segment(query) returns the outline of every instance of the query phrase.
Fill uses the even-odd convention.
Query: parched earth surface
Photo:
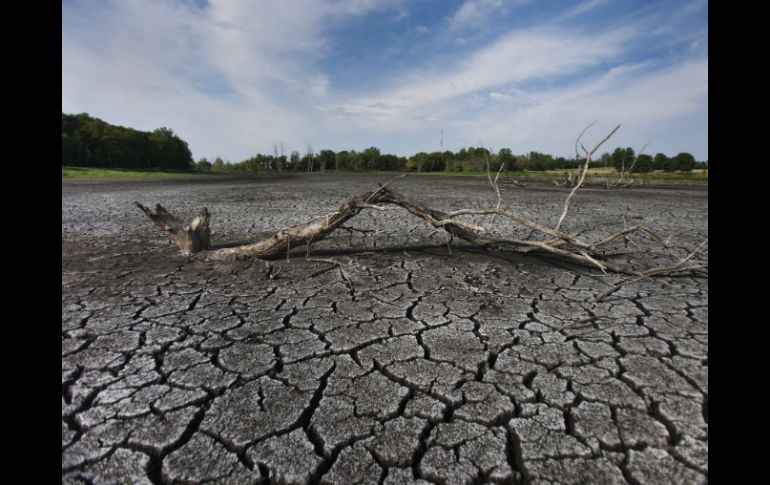
[[[364,212],[347,223],[360,231],[341,231],[314,246],[310,257],[339,260],[341,267],[307,259],[304,248],[269,264],[262,261],[213,262],[181,256],[132,203],[162,204],[174,214],[190,216],[203,205],[211,211],[214,245],[252,241],[283,227],[329,213],[351,195],[370,190],[389,176],[251,176],[202,176],[182,180],[62,181],[62,481],[68,483],[522,483],[706,483],[708,470],[708,280],[702,277],[655,278],[630,285],[598,304],[595,299],[619,278],[543,258],[486,253],[447,243],[447,236],[401,210]],[[564,228],[586,239],[595,239],[631,224],[642,223],[672,237],[670,242],[694,247],[707,236],[707,189],[582,190]],[[495,195],[482,178],[406,177],[393,187],[439,210],[495,206]],[[531,184],[525,188],[504,184],[504,206],[548,225],[556,224],[566,190]],[[528,233],[497,219],[500,230],[527,238]]]

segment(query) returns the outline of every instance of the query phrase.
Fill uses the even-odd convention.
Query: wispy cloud
[[[699,11],[702,9],[706,8],[708,4],[708,0],[695,0],[688,4],[682,9],[682,13],[688,14]]]
[[[322,31],[322,25],[382,7],[382,3],[362,0],[343,0],[329,3],[310,0],[286,0],[265,5],[240,1],[218,1],[209,3],[206,9],[191,9],[183,3],[135,0],[131,2],[80,2],[77,11],[64,10],[63,44],[62,109],[68,111],[88,110],[109,120],[147,129],[169,124],[189,140],[193,149],[199,146],[211,154],[212,144],[200,140],[233,140],[232,144],[223,143],[217,151],[234,153],[242,157],[264,145],[266,135],[275,140],[289,138],[317,113],[317,105],[329,92],[326,75],[307,67],[329,44]]]
[[[570,75],[579,69],[606,61],[620,54],[633,31],[629,29],[621,29],[597,35],[588,35],[553,29],[533,28],[513,32],[500,38],[489,46],[479,50],[451,67],[434,71],[417,71],[404,75],[404,79],[388,92],[354,101],[346,105],[346,109],[364,113],[368,106],[374,106],[377,113],[394,115],[429,104],[440,102],[449,102],[455,97],[497,86],[546,78]]]
[[[566,20],[572,17],[584,14],[593,10],[603,5],[608,3],[608,0],[584,0],[577,5],[569,10],[560,17],[561,20]]]
[[[466,0],[455,12],[452,16],[449,22],[449,28],[454,29],[472,27],[477,28],[492,21],[497,14],[503,13],[507,13],[519,7],[532,3],[532,0]]]
[[[468,0],[462,4],[451,19],[450,26],[457,28],[457,27],[464,26],[481,21],[485,21],[488,17],[496,11],[502,8],[504,4],[503,0]]]
[[[645,5],[634,16],[612,11],[620,8],[597,0],[586,0],[566,12],[571,17],[563,21],[564,9],[545,3],[469,0],[448,13],[440,0],[284,0],[278,3],[243,0],[180,1],[176,0],[68,0],[62,4],[62,111],[86,112],[115,123],[147,130],[168,125],[189,142],[195,158],[221,155],[235,161],[272,149],[273,143],[284,141],[288,149],[304,150],[308,141],[318,148],[347,149],[377,145],[387,152],[406,154],[437,148],[434,141],[442,128],[446,134],[446,147],[453,149],[482,140],[490,147],[508,146],[517,151],[533,149],[569,155],[575,132],[594,119],[623,123],[629,142],[641,137],[659,146],[661,151],[690,150],[699,158],[707,158],[707,42],[702,3],[679,3],[676,20],[667,20],[668,3]]]
[[[674,154],[683,151],[706,153],[706,139],[698,133],[707,127],[708,63],[705,59],[671,67],[651,70],[649,65],[635,65],[621,66],[602,75],[587,79],[565,88],[504,92],[491,92],[487,100],[476,105],[477,112],[467,117],[473,122],[454,123],[453,137],[460,136],[459,145],[471,144],[477,138],[492,146],[513,146],[522,151],[538,150],[543,146],[555,146],[554,152],[569,155],[576,133],[591,121],[601,120],[601,124],[588,134],[588,138],[601,136],[603,130],[621,122],[623,128],[608,146],[640,146],[649,141],[653,150]],[[446,122],[467,114],[467,104],[464,109],[448,109],[442,115]],[[691,127],[685,134],[677,127],[684,122]]]

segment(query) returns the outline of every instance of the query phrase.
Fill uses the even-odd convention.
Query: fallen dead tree
[[[211,249],[210,234],[210,214],[206,208],[202,209],[190,223],[186,224],[158,204],[154,213],[142,204],[135,203],[151,221],[166,231],[184,254],[200,253],[202,257],[214,260],[251,258],[272,259],[287,255],[293,248],[306,247],[309,255],[312,244],[326,238],[338,229],[349,229],[344,224],[364,210],[385,210],[400,207],[434,227],[446,231],[450,239],[459,238],[471,244],[488,250],[547,255],[558,259],[608,272],[628,275],[626,282],[637,281],[653,276],[692,272],[707,272],[708,262],[698,257],[707,246],[708,239],[686,255],[677,257],[669,243],[649,228],[639,225],[630,226],[595,241],[588,241],[561,230],[576,193],[584,182],[591,157],[598,148],[617,131],[619,125],[591,150],[584,148],[585,161],[577,175],[577,181],[567,197],[561,214],[555,227],[551,228],[501,207],[501,196],[498,184],[499,171],[493,181],[489,172],[489,180],[497,196],[497,205],[491,208],[468,208],[452,211],[444,211],[428,207],[419,201],[393,190],[389,185],[405,175],[399,176],[375,190],[355,196],[342,204],[336,211],[308,222],[281,229],[268,238],[235,247]],[[492,215],[491,225],[498,216],[529,229],[531,236],[524,239],[495,233],[493,229],[460,218],[468,215]],[[636,250],[626,262],[618,263],[606,249],[614,241],[622,241]],[[641,238],[663,250],[665,254],[656,256],[653,263],[647,256],[649,249],[643,249],[634,237]],[[622,282],[598,298],[604,298],[621,287]]]

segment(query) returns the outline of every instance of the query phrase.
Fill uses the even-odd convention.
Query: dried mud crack
[[[288,261],[211,261],[182,257],[132,205],[133,200],[151,200],[184,214],[205,206],[213,213],[212,239],[227,245],[253,240],[336,207],[338,201],[389,179],[385,176],[306,175],[278,177],[211,177],[205,182],[184,180],[95,182],[69,181],[62,183],[62,477],[64,483],[430,483],[453,484],[500,483],[706,483],[708,474],[708,285],[705,279],[688,276],[660,277],[625,286],[600,302],[594,300],[620,280],[559,262],[514,255],[495,257],[454,241],[449,251],[445,235],[385,210],[362,213],[350,222],[355,230],[341,231],[313,245],[312,256],[338,261],[339,267],[307,259],[304,247],[292,252]],[[707,237],[707,190],[636,189],[611,191],[586,189],[577,194],[573,208],[579,217],[565,221],[571,232],[601,237],[623,228],[623,208],[631,206],[643,222],[691,248]],[[412,177],[399,182],[399,190],[442,208],[486,207],[495,196],[475,178]],[[557,223],[565,190],[536,184],[502,187],[504,201],[526,217]]]

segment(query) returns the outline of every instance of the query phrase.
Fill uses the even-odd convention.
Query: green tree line
[[[139,131],[135,129],[112,125],[85,113],[71,115],[62,113],[62,165],[92,167],[191,170],[195,165],[187,143],[176,135],[168,128],[163,127],[150,132]]]
[[[196,164],[196,169],[204,171],[232,170],[237,171],[352,171],[356,172],[375,171],[442,172],[481,172],[487,170],[487,163],[494,172],[503,164],[503,170],[517,172],[575,169],[583,163],[583,158],[555,157],[551,155],[533,151],[525,154],[514,154],[510,148],[502,148],[496,153],[481,147],[463,148],[457,152],[448,151],[421,152],[407,158],[383,153],[375,146],[362,151],[348,150],[337,152],[328,149],[302,155],[295,150],[288,156],[257,154],[246,160],[236,163],[225,162],[218,156],[213,163],[203,157]],[[604,154],[592,162],[592,167],[613,167],[619,170],[630,170],[634,173],[650,172],[655,170],[688,172],[699,167],[707,168],[707,162],[697,162],[691,154],[684,152],[671,157],[659,152],[655,156],[643,153],[636,156],[632,148],[626,147]]]
[[[382,153],[378,147],[369,147],[362,151],[346,150],[336,152],[327,148],[315,154],[310,145],[304,155],[294,150],[287,156],[274,147],[273,154],[257,154],[238,163],[225,162],[220,156],[213,161],[203,158],[194,163],[187,143],[167,128],[161,128],[148,132],[112,125],[83,113],[74,115],[62,113],[62,165],[127,168],[214,171],[294,172],[339,171],[483,172],[488,166],[495,171],[503,164],[504,170],[516,172],[575,169],[582,163],[583,159],[559,157],[534,151],[523,154],[514,154],[510,148],[500,148],[496,153],[484,147],[467,147],[455,152],[449,150],[418,153],[409,157],[405,157]],[[635,153],[631,147],[618,148],[611,153],[605,153],[592,162],[593,167],[615,167],[618,171],[631,169],[636,173],[656,170],[673,171],[689,171],[698,167],[707,167],[707,162],[696,162],[692,155],[685,152],[672,156],[661,153],[653,155]]]

